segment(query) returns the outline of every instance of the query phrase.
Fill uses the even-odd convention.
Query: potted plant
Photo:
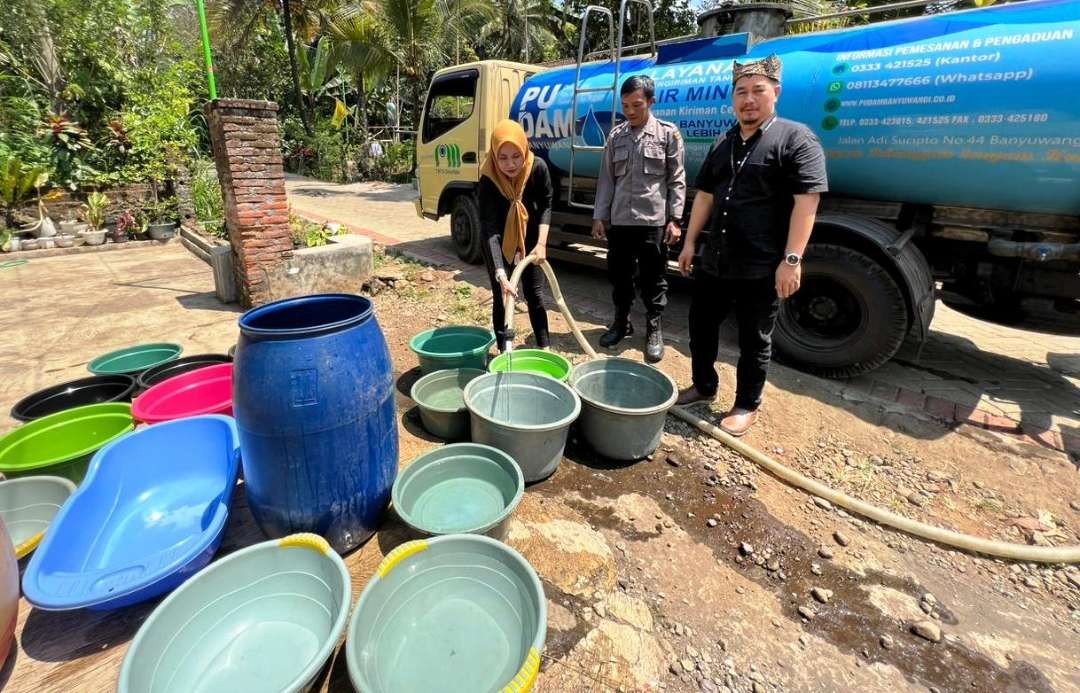
[[[130,209],[126,209],[117,217],[115,229],[113,232],[113,238],[115,242],[123,242],[129,239],[134,232],[138,230],[138,223],[135,216]],[[121,237],[123,240],[116,240]]]
[[[165,200],[158,201],[147,210],[152,221],[147,227],[147,233],[151,240],[167,240],[175,234],[178,224],[176,220],[178,215],[178,202],[174,196]]]
[[[60,221],[59,225],[59,230],[62,235],[77,235],[86,232],[89,228],[88,224],[80,221],[76,218],[71,218]]]
[[[105,231],[104,226],[105,210],[109,202],[108,197],[102,192],[93,192],[88,197],[87,202],[84,206],[85,216],[88,228],[82,230],[78,233],[84,238],[86,245],[102,245],[105,240]]]

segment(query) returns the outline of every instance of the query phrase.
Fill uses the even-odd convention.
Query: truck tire
[[[890,273],[872,257],[851,248],[829,244],[812,244],[807,251],[802,272],[802,286],[794,296],[782,301],[774,334],[778,357],[803,370],[829,378],[848,378],[871,371],[888,361],[899,349],[909,329],[910,319],[904,292]]]
[[[451,238],[457,255],[464,261],[470,264],[478,264],[482,261],[481,246],[481,235],[478,205],[473,195],[469,194],[462,194],[455,197],[451,210]]]

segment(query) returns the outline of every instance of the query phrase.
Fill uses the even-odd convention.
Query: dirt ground
[[[650,460],[613,467],[573,439],[556,475],[530,487],[508,540],[533,562],[544,579],[552,615],[540,689],[550,691],[933,689],[940,690],[1080,690],[1080,672],[1075,639],[1080,630],[1080,574],[1074,569],[1015,564],[961,554],[868,523],[783,485],[712,440],[669,418],[663,445]],[[769,386],[762,420],[746,441],[796,469],[860,498],[917,519],[981,536],[1024,542],[1070,544],[1080,542],[1077,470],[1067,456],[966,426],[945,434],[939,424],[862,403],[846,402],[807,383],[798,388]],[[455,274],[384,259],[377,271],[377,306],[396,364],[412,363],[406,345],[421,317],[433,323],[487,322],[490,292],[454,279]],[[403,399],[403,460],[435,445],[419,428],[417,415]],[[586,360],[557,312],[549,312],[557,350],[578,362]],[[689,380],[689,359],[671,348],[661,367],[682,384]],[[723,393],[733,392],[733,368],[723,366]],[[399,381],[403,394],[419,372],[407,369]],[[582,330],[594,341],[603,327],[584,321]],[[640,345],[630,340],[622,355],[640,359]],[[774,381],[801,376],[785,369],[774,373]],[[708,414],[717,419],[728,403],[722,400]],[[935,640],[914,634],[916,622]],[[518,316],[517,328],[528,333],[526,317]],[[397,316],[409,316],[402,331]]]
[[[709,438],[669,417],[661,448],[649,460],[613,466],[573,438],[555,475],[530,486],[514,517],[507,541],[528,558],[542,578],[549,605],[548,635],[537,690],[546,692],[930,690],[945,691],[1080,691],[1080,572],[1076,568],[1012,563],[959,553],[872,524],[781,483]],[[952,431],[905,411],[843,399],[821,381],[778,367],[771,376],[761,420],[746,440],[783,463],[865,500],[924,521],[985,537],[1060,545],[1080,543],[1080,478],[1068,455],[964,425]],[[224,350],[236,336],[235,314],[215,305],[197,268],[170,249],[174,279],[162,279],[162,265],[132,256],[111,261],[99,278],[114,289],[93,301],[76,291],[48,324],[31,331],[11,315],[0,323],[22,350],[48,339],[53,354],[28,377],[10,364],[0,395],[5,408],[32,388],[73,376],[84,366],[68,345],[80,334],[69,320],[98,320],[91,332],[112,342],[191,337],[203,351]],[[438,324],[489,323],[490,292],[457,279],[457,273],[379,255],[370,291],[396,367],[402,465],[442,443],[424,432],[407,392],[420,373],[407,341],[421,329]],[[0,684],[15,692],[110,689],[128,643],[154,604],[111,614],[46,614],[22,604],[18,628],[19,650],[0,673]],[[353,577],[354,601],[383,555],[407,537],[391,513],[378,535],[346,559]],[[260,540],[240,492],[221,554]],[[151,299],[165,289],[189,296],[187,309],[141,328],[134,307],[168,309]],[[585,360],[559,313],[549,313],[557,350],[579,363]],[[340,650],[317,684],[321,690],[350,690]],[[689,379],[689,359],[671,347],[661,367],[683,385]],[[716,420],[732,395],[733,367],[722,363],[722,391],[728,399],[697,411]],[[623,356],[640,359],[640,337],[627,342]],[[603,326],[581,320],[584,332],[594,344]],[[40,265],[62,276],[67,259],[55,258]],[[517,327],[528,343],[527,319],[518,315]],[[111,320],[101,317],[102,306],[121,312]],[[45,295],[32,308],[46,312]],[[109,322],[124,334],[108,334]]]

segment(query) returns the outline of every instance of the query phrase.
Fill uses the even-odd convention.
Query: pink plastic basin
[[[210,414],[232,415],[232,383],[233,363],[225,363],[205,367],[175,376],[153,386],[137,397],[132,404],[132,414],[136,420],[150,424],[187,417]]]

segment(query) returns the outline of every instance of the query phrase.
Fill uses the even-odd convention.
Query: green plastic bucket
[[[474,369],[449,369],[434,372],[424,376],[415,382],[410,391],[411,398],[417,403],[424,428],[434,436],[447,440],[461,440],[468,437],[469,427],[469,414],[464,402],[464,388],[472,380],[485,374],[484,370]]]
[[[489,692],[503,690],[524,693],[534,685],[546,636],[546,598],[536,572],[517,551],[487,536],[456,534],[405,543],[388,554],[362,592],[350,624],[345,653],[350,677],[355,689],[364,693],[429,693],[433,691]]]
[[[473,326],[447,326],[424,331],[414,336],[410,341],[410,349],[417,354],[422,372],[426,374],[439,370],[455,368],[469,368],[485,370],[488,352],[495,341],[495,334],[489,329]]]
[[[347,622],[351,596],[351,581],[344,563],[323,538],[312,534],[297,534],[243,548],[207,566],[170,594],[153,612],[139,630],[124,658],[117,689],[120,693],[172,693],[270,691],[297,693],[308,689],[332,653]]]
[[[177,359],[182,352],[182,346],[172,343],[151,343],[129,347],[101,355],[90,362],[88,369],[96,375],[121,374],[134,375],[154,366]]]
[[[43,537],[46,529],[64,503],[77,488],[70,479],[53,476],[28,476],[20,478],[0,481],[0,517],[14,544],[16,558],[21,559],[35,549]]]
[[[572,371],[572,365],[568,359],[556,353],[539,349],[521,349],[498,355],[491,362],[488,369],[491,373],[508,371],[536,373],[549,376],[563,382],[567,381]]]
[[[518,465],[509,455],[493,447],[472,443],[456,443],[439,448],[418,457],[399,473],[392,490],[393,507],[404,522],[414,530],[424,535],[439,535],[455,533],[485,534],[500,540],[504,537],[508,521],[524,493],[524,478]]]
[[[81,482],[93,454],[107,443],[134,429],[130,403],[102,403],[69,409],[37,419],[9,432],[0,439],[0,472],[10,478],[44,474],[64,477],[76,483]]]

